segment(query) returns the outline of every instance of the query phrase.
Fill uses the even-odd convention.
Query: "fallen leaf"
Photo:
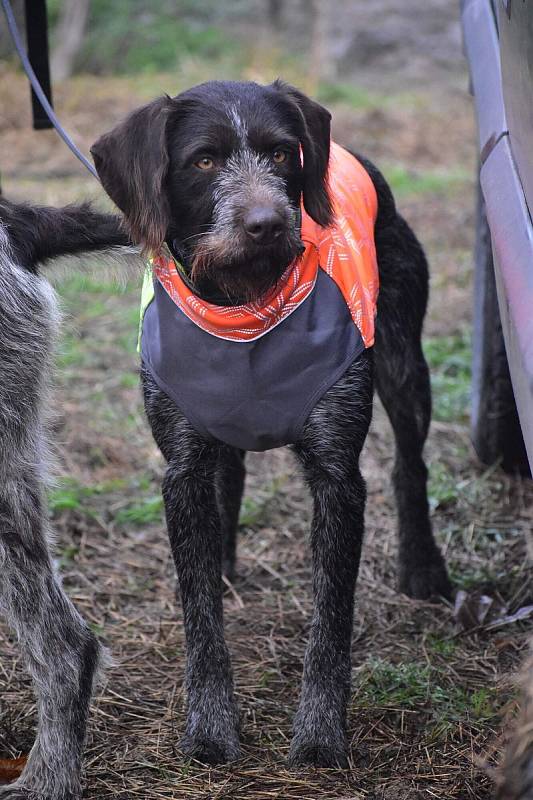
[[[500,602],[489,596],[476,592],[468,593],[460,589],[456,595],[454,613],[459,629],[464,632],[481,628],[491,630],[506,626],[518,621],[526,619],[533,615],[533,605],[523,606],[514,612],[509,613],[507,608]]]
[[[27,761],[27,756],[22,756],[15,759],[0,759],[0,781],[9,782],[17,779],[22,772]]]
[[[454,614],[460,629],[464,631],[475,629],[484,625],[488,621],[488,617],[495,612],[503,615],[507,609],[503,608],[491,597],[475,592],[469,593],[461,590],[457,592],[455,601]]]
[[[527,618],[533,614],[533,605],[528,605],[520,608],[514,613],[499,617],[488,624],[486,629],[491,629],[510,624]]]

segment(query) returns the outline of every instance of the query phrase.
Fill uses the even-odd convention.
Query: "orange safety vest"
[[[329,166],[329,184],[334,210],[334,223],[325,230],[313,221],[302,206],[301,237],[305,245],[304,255],[288,267],[274,291],[258,301],[236,306],[219,306],[204,301],[195,295],[183,280],[171,254],[162,252],[151,260],[152,269],[157,279],[178,307],[198,326],[212,335],[234,341],[251,341],[265,334],[295,310],[308,296],[314,287],[319,266],[331,277],[342,293],[353,320],[360,332],[366,347],[374,344],[374,324],[379,282],[374,237],[374,228],[377,212],[377,197],[373,183],[361,164],[343,148],[332,141]]]
[[[143,362],[161,389],[176,403],[193,427],[203,435],[245,450],[264,450],[298,441],[307,419],[315,405],[362,352],[374,343],[374,326],[378,288],[378,274],[374,239],[377,199],[372,181],[360,163],[338,145],[332,143],[329,170],[329,182],[335,216],[332,226],[322,229],[302,210],[302,239],[306,247],[303,256],[290,265],[273,291],[259,301],[236,306],[218,306],[198,298],[181,278],[181,270],[167,248],[150,260],[143,289],[143,309],[140,346]]]

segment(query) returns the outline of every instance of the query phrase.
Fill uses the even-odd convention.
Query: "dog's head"
[[[104,189],[123,212],[131,237],[147,251],[156,251],[165,240],[185,262],[196,285],[213,287],[233,298],[255,299],[269,289],[301,251],[298,212],[302,195],[305,210],[321,227],[331,223],[332,213],[327,187],[330,135],[330,113],[297,90],[278,81],[264,88],[254,83],[211,82],[195,87],[174,98],[162,97],[137,110],[90,148]]]

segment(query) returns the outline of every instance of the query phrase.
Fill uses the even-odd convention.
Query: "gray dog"
[[[46,409],[53,343],[60,317],[54,291],[46,279],[38,274],[35,266],[59,255],[69,255],[91,250],[105,250],[128,243],[116,217],[95,213],[87,206],[58,209],[33,208],[0,200],[0,609],[15,630],[34,683],[38,707],[38,733],[22,777],[14,784],[0,789],[2,800],[77,800],[81,795],[81,763],[92,687],[101,657],[99,644],[62,589],[53,567],[49,547],[50,531],[44,512],[43,492],[47,469]]]

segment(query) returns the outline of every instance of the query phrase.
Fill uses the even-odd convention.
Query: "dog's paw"
[[[238,738],[233,736],[226,739],[213,737],[205,733],[201,734],[186,734],[179,745],[184,754],[204,764],[211,765],[216,765],[228,763],[237,760],[240,756],[240,746]]]
[[[344,742],[338,742],[331,744],[314,740],[307,740],[298,736],[293,739],[289,753],[288,762],[291,767],[303,766],[307,765],[325,768],[348,768],[348,761],[347,748]]]
[[[444,560],[438,552],[429,563],[415,565],[401,565],[399,577],[399,591],[414,599],[425,600],[441,597],[451,601],[453,594],[453,588],[448,576]]]

